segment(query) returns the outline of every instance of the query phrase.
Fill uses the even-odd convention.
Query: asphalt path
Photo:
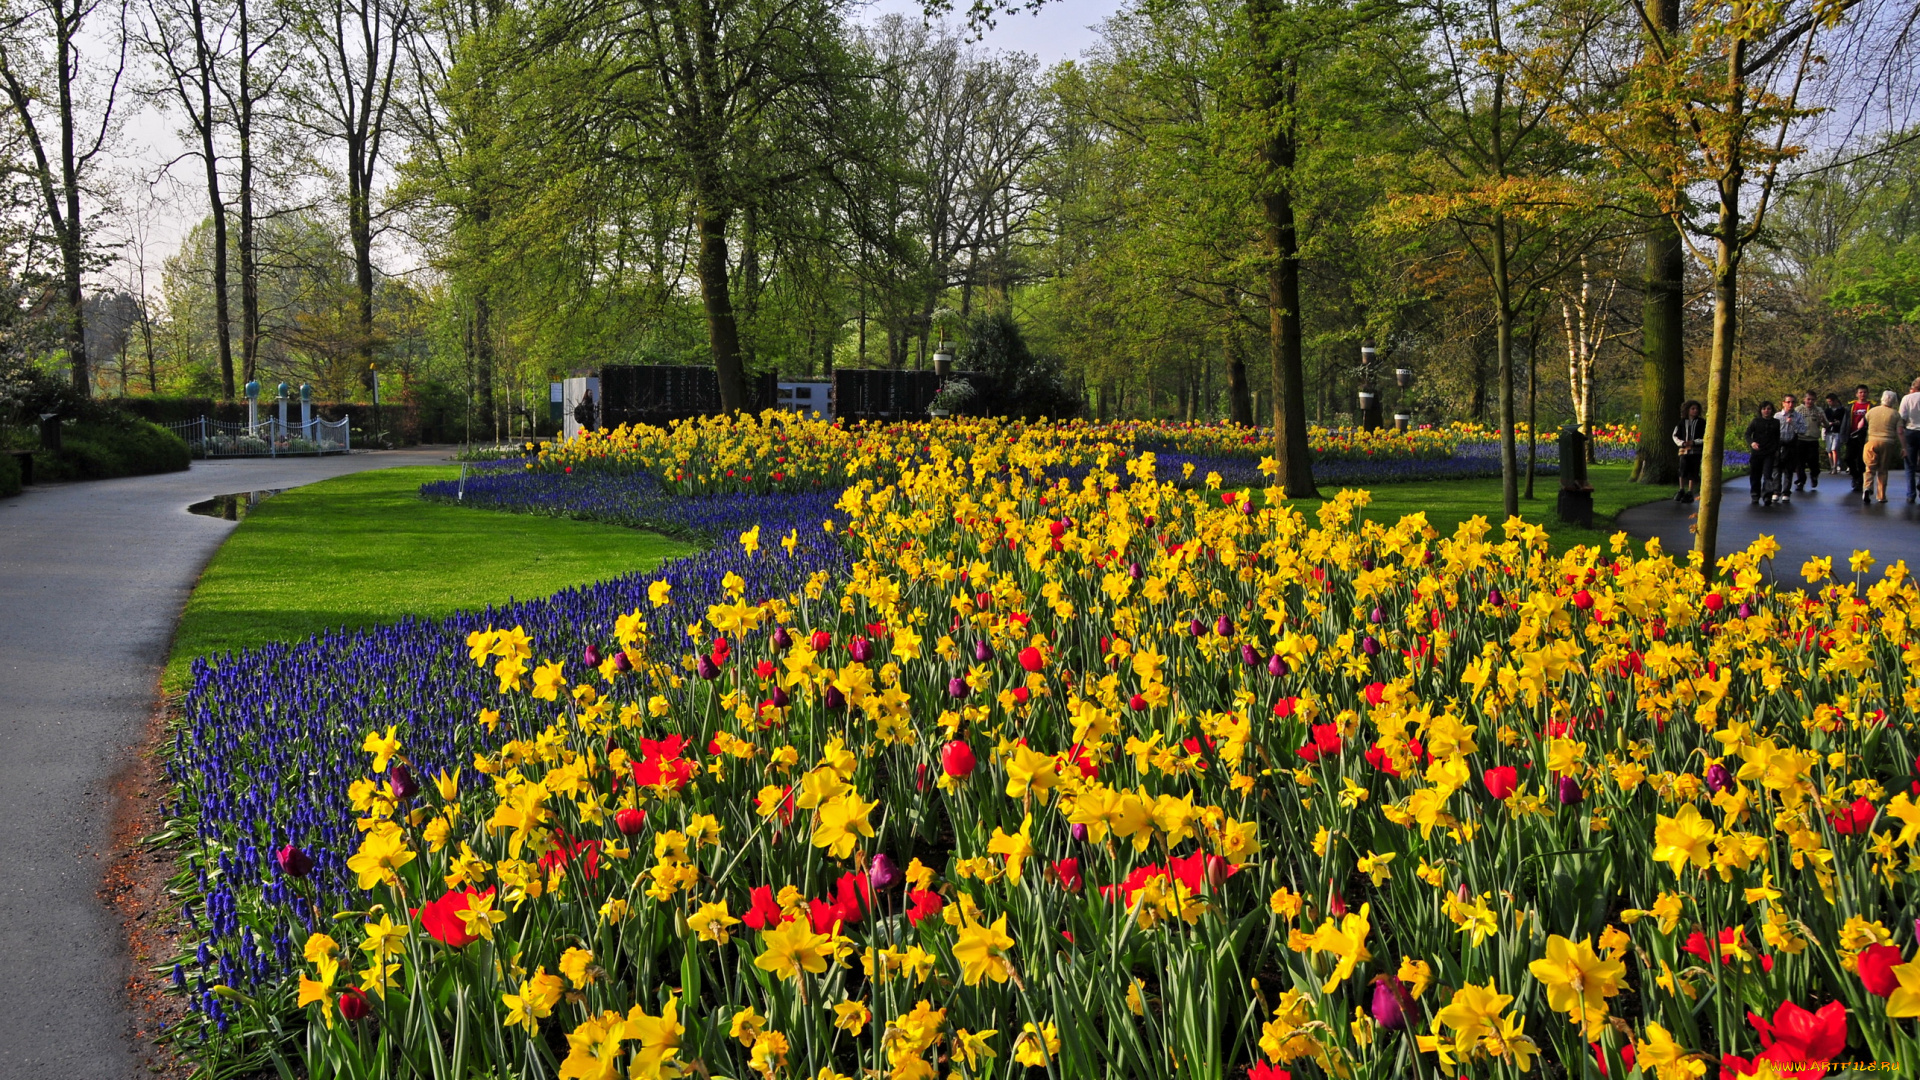
[[[219,494],[296,486],[355,472],[446,460],[444,449],[363,453],[315,459],[245,460],[196,463],[186,473],[29,487],[21,496],[0,501],[0,985],[12,987],[0,1016],[0,1079],[122,1080],[146,1074],[125,988],[128,960],[117,922],[98,897],[110,844],[110,779],[125,765],[157,703],[158,683],[177,618],[203,567],[236,525],[185,511],[188,504]]]
[[[1722,554],[1742,549],[1759,536],[1771,535],[1781,548],[1773,560],[1772,573],[1781,583],[1800,584],[1802,565],[1813,556],[1832,557],[1836,577],[1848,577],[1847,562],[1855,550],[1868,550],[1877,562],[1875,572],[1896,560],[1905,560],[1910,570],[1920,573],[1920,505],[1906,503],[1906,474],[1899,472],[1890,476],[1888,503],[1863,506],[1860,494],[1851,493],[1848,475],[1822,474],[1819,489],[1793,494],[1788,504],[1762,508],[1751,503],[1747,478],[1739,477],[1724,484],[1717,546]],[[1665,551],[1679,555],[1691,549],[1698,504],[1678,504],[1671,499],[1627,509],[1617,516],[1619,526],[1640,539],[1658,537]]]

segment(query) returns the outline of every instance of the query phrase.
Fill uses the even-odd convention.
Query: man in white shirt
[[[1916,378],[1910,385],[1909,391],[1900,402],[1898,408],[1903,427],[1903,436],[1908,484],[1907,500],[1909,504],[1916,502],[1916,494],[1920,492],[1920,436],[1920,378]]]

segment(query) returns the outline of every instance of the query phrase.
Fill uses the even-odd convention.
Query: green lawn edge
[[[664,561],[698,551],[697,545],[623,526],[446,504],[419,498],[420,484],[459,476],[457,466],[426,466],[367,471],[296,488],[260,503],[230,535],[204,571],[182,611],[161,682],[164,694],[185,690],[193,658],[280,641],[301,641],[316,633],[393,622],[405,616],[438,617],[512,600],[544,598],[560,590],[654,568]]]
[[[1319,499],[1289,499],[1289,504],[1310,514],[1325,500],[1343,490],[1364,489],[1372,494],[1364,518],[1388,525],[1419,511],[1442,536],[1451,536],[1460,524],[1478,515],[1493,525],[1492,538],[1501,539],[1500,527],[1505,520],[1501,480],[1498,476],[1460,480],[1418,481],[1391,484],[1322,486]],[[1559,520],[1557,511],[1558,475],[1535,476],[1535,498],[1520,500],[1520,518],[1547,530],[1552,551],[1559,553],[1578,545],[1605,546],[1620,529],[1617,516],[1632,507],[1673,499],[1676,486],[1640,484],[1631,479],[1631,465],[1590,465],[1588,478],[1594,490],[1594,527],[1584,528]],[[1644,550],[1644,541],[1633,537],[1634,550]],[[1524,473],[1520,485],[1524,497]]]

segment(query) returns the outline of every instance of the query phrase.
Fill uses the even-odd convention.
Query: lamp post
[[[250,436],[257,434],[258,420],[257,416],[260,387],[257,380],[249,380],[244,386],[244,393],[248,403],[248,432]]]
[[[284,439],[288,437],[287,413],[291,388],[287,382],[282,381],[277,385],[278,427],[277,438]]]
[[[312,407],[312,387],[304,382],[299,389],[303,437],[310,442],[314,441],[313,436],[311,411]]]
[[[1377,353],[1372,343],[1363,343],[1361,347],[1360,378],[1358,394],[1359,414],[1359,426],[1366,431],[1378,430],[1382,425],[1382,408],[1377,380]]]
[[[1397,431],[1404,432],[1410,428],[1412,416],[1405,392],[1412,386],[1414,374],[1410,368],[1398,367],[1395,371],[1395,380],[1397,388],[1402,392],[1400,406],[1394,414],[1394,426]]]

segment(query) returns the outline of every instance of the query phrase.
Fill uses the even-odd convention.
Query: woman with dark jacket
[[[1756,505],[1762,504],[1765,481],[1771,473],[1781,445],[1780,425],[1774,417],[1775,409],[1771,402],[1762,401],[1755,417],[1745,430],[1750,449],[1749,473],[1751,500]],[[1764,502],[1769,506],[1773,500],[1773,495],[1767,495]]]
[[[1702,406],[1698,401],[1690,400],[1683,405],[1683,416],[1670,435],[1679,453],[1679,490],[1675,498],[1677,502],[1686,503],[1694,501],[1701,474],[1701,457],[1705,425]]]

